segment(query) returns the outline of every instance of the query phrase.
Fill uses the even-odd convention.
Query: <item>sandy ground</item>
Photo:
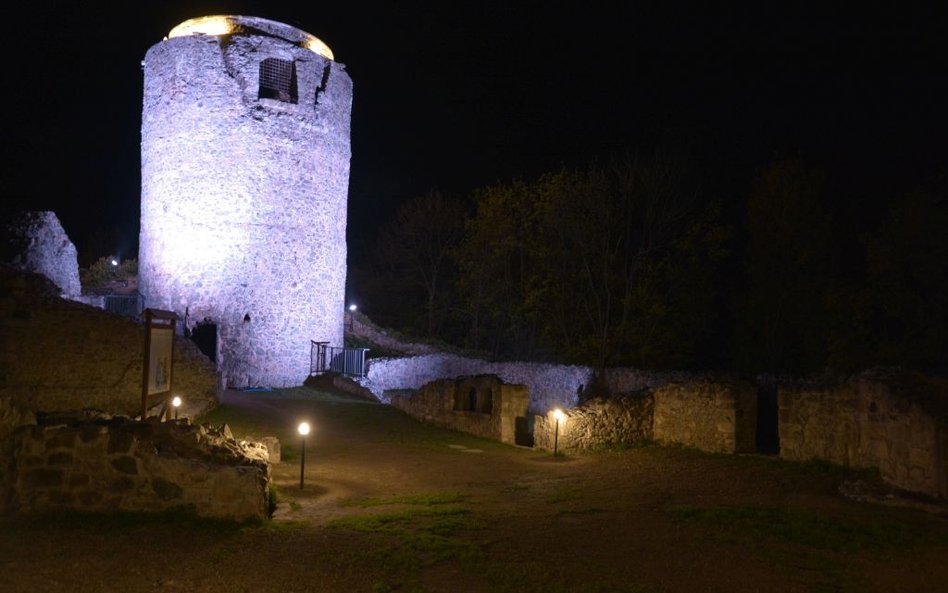
[[[0,519],[0,591],[401,591],[842,592],[948,592],[948,519],[936,514],[850,501],[837,494],[840,482],[873,478],[818,464],[791,464],[764,457],[709,455],[687,449],[650,446],[561,458],[425,426],[388,407],[302,389],[267,393],[230,392],[208,421],[229,423],[237,436],[277,435],[284,445],[284,460],[272,468],[280,499],[273,521],[263,526],[230,526],[191,520],[138,517],[17,517]],[[300,441],[293,429],[303,419],[315,426],[306,447],[305,487],[299,489]]]

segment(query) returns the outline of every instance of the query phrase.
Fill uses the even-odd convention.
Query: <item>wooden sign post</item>
[[[155,309],[147,309],[143,312],[146,326],[145,336],[142,393],[142,410],[141,417],[142,421],[146,421],[149,405],[167,396],[171,393],[172,385],[175,327],[177,316],[174,312]]]

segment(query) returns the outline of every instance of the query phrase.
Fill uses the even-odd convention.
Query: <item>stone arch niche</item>
[[[185,21],[148,50],[143,62],[144,90],[142,121],[142,191],[140,253],[140,287],[148,307],[172,310],[193,320],[212,318],[218,327],[217,363],[226,384],[235,388],[249,385],[284,386],[301,384],[309,374],[310,339],[342,345],[346,264],[346,222],[350,153],[351,79],[326,46],[310,34],[279,22],[247,16],[214,16]]]

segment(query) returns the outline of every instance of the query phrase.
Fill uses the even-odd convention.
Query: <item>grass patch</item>
[[[800,545],[813,549],[847,552],[867,550],[904,550],[927,545],[948,545],[948,534],[935,532],[917,524],[876,519],[871,523],[825,516],[809,512],[775,508],[674,506],[667,509],[671,514],[683,520],[700,523],[713,529],[721,539],[752,545],[766,540]]]
[[[464,502],[468,500],[469,496],[453,492],[439,493],[420,495],[413,495],[395,496],[383,498],[376,498],[372,497],[346,501],[342,502],[340,506],[367,508],[381,506],[401,504],[403,505],[430,506],[453,504]]]
[[[446,507],[430,507],[410,508],[402,511],[372,515],[363,515],[340,518],[330,522],[327,526],[331,528],[344,528],[362,532],[370,532],[403,535],[412,531],[420,533],[427,533],[439,535],[452,535],[459,528],[473,526],[469,518],[470,511],[456,506]]]
[[[544,497],[544,502],[551,504],[555,504],[577,500],[581,499],[582,497],[579,487],[572,486],[567,488],[560,489],[553,492]]]
[[[399,588],[415,579],[420,569],[445,561],[453,560],[472,565],[484,555],[477,544],[461,538],[458,534],[461,530],[468,530],[477,527],[469,510],[456,504],[466,501],[469,497],[456,493],[435,493],[431,494],[360,499],[348,502],[344,506],[367,508],[394,505],[409,505],[405,509],[378,514],[349,516],[331,521],[326,528],[350,530],[375,537],[387,538],[387,544],[376,545],[373,561],[382,565],[393,579],[387,579],[386,583],[398,582]]]
[[[557,515],[584,515],[597,514],[605,512],[605,510],[601,508],[595,507],[587,507],[589,508],[571,509],[561,509],[557,511]]]

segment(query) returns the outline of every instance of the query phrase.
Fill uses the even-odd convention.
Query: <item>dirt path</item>
[[[284,461],[272,467],[281,500],[272,525],[238,529],[200,523],[54,522],[37,519],[0,521],[0,591],[186,591],[431,591],[814,592],[948,592],[948,519],[915,511],[851,502],[836,494],[839,483],[859,476],[826,466],[788,464],[760,457],[706,455],[691,450],[650,446],[560,459],[423,425],[389,407],[300,389],[268,393],[229,392],[209,421],[229,423],[237,436],[279,436],[284,446]],[[299,437],[292,432],[302,419],[315,426],[307,442],[305,488],[299,489]]]

